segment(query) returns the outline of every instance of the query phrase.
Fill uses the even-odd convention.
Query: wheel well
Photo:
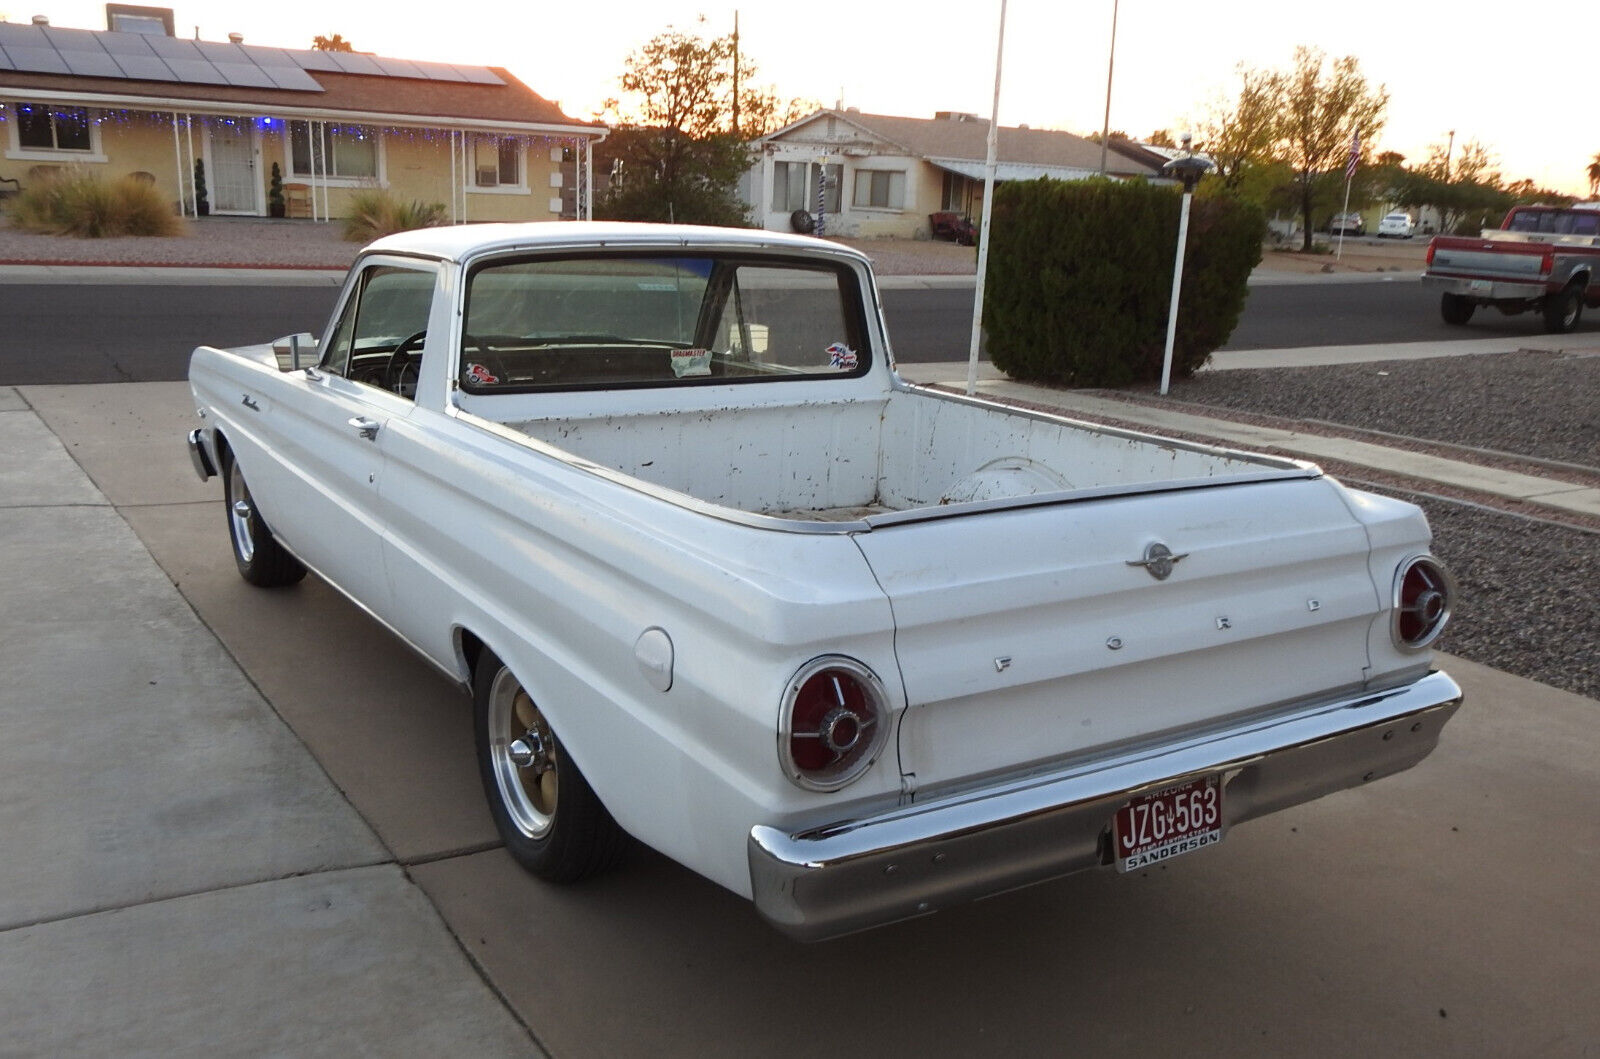
[[[458,656],[464,664],[466,681],[470,685],[473,681],[478,663],[486,648],[484,643],[471,630],[459,627],[456,631],[457,651]]]

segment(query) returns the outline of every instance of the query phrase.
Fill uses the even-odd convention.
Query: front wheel
[[[257,509],[237,459],[230,453],[225,456],[226,469],[224,473],[225,507],[230,538],[237,567],[242,577],[251,584],[266,588],[292,585],[304,579],[306,568],[279,543]]]
[[[1442,294],[1440,306],[1442,319],[1447,323],[1453,325],[1465,325],[1473,315],[1476,305],[1470,298],[1452,293],[1447,292]]]
[[[1545,329],[1548,333],[1557,334],[1567,333],[1575,327],[1581,318],[1583,303],[1581,289],[1575,285],[1566,288],[1558,294],[1546,296],[1544,310]]]
[[[474,676],[475,730],[480,775],[495,824],[511,856],[534,875],[551,882],[573,882],[609,868],[620,859],[624,835],[569,756],[537,704],[510,669],[491,654],[483,654]]]

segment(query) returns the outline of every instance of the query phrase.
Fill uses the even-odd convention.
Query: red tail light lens
[[[1391,632],[1395,643],[1404,650],[1419,650],[1435,642],[1450,619],[1457,587],[1447,568],[1431,556],[1424,555],[1411,558],[1400,565],[1395,578]]]
[[[1426,254],[1426,264],[1430,267],[1434,261],[1435,251],[1436,247],[1434,242],[1430,240]]]
[[[779,733],[779,757],[790,779],[807,790],[836,791],[856,779],[870,767],[886,741],[889,725],[886,694],[876,675],[863,664],[843,656],[825,656],[806,663],[791,681],[784,696]]]
[[[1553,250],[1546,250],[1543,254],[1541,261],[1541,274],[1548,275],[1554,270],[1554,259],[1555,255]]]

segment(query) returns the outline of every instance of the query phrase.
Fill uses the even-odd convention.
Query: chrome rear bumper
[[[1521,301],[1541,298],[1549,292],[1543,281],[1523,281],[1499,279],[1486,281],[1424,273],[1421,280],[1427,285],[1440,288],[1446,292],[1480,300],[1514,300]]]
[[[1270,720],[900,808],[866,819],[844,821],[791,835],[763,825],[751,829],[747,849],[757,910],[780,930],[802,940],[818,940],[932,912],[940,908],[1109,863],[1109,831],[1116,810],[1134,796],[1200,775],[1223,774],[1225,827],[1410,768],[1435,749],[1441,729],[1461,704],[1461,689],[1443,672],[1433,672],[1409,685],[1325,703]]]
[[[203,439],[203,430],[195,429],[188,434],[188,446],[190,458],[195,471],[202,481],[206,481],[217,473],[210,456],[205,447]]]

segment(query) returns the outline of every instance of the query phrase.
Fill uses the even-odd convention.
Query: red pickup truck
[[[1547,332],[1564,333],[1576,327],[1585,305],[1600,308],[1600,202],[1569,207],[1521,206],[1511,209],[1499,229],[1484,229],[1478,237],[1436,236],[1429,245],[1423,282],[1442,287],[1441,312],[1447,324],[1466,324],[1478,306],[1492,306],[1508,316],[1535,309],[1543,313]]]

